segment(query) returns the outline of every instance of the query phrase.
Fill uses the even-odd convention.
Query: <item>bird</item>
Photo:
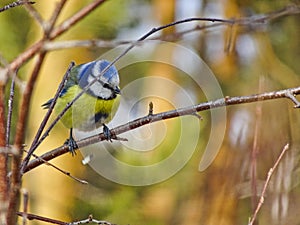
[[[114,116],[120,104],[120,90],[119,83],[120,83],[118,71],[113,64],[103,75],[99,76],[102,71],[111,63],[106,60],[96,60],[94,61],[78,65],[72,68],[69,76],[67,79],[64,87],[59,94],[54,110],[57,114],[62,112],[69,102],[70,102],[84,89],[96,79],[97,79],[73,104],[60,119],[64,126],[70,129],[69,137],[64,144],[68,146],[72,156],[76,154],[75,149],[79,148],[72,134],[73,128],[83,131],[91,131],[103,126],[103,132],[107,140],[111,140],[111,133],[109,129],[106,125]],[[46,109],[50,107],[51,103],[55,100],[51,99],[41,106]]]

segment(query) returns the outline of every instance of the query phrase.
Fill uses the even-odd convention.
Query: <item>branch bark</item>
[[[188,115],[193,115],[197,112],[203,111],[211,109],[223,107],[231,105],[235,105],[249,103],[274,99],[287,98],[291,100],[295,104],[294,107],[299,109],[299,102],[295,103],[295,99],[291,99],[291,94],[294,98],[294,96],[300,94],[300,87],[293,88],[251,95],[247,96],[227,97],[190,106],[173,110],[168,111],[155,114],[150,113],[143,117],[136,119],[125,124],[119,126],[110,130],[116,139],[118,135],[126,132],[146,125],[152,123],[160,121],[178,117]],[[45,163],[43,161],[49,161],[61,155],[69,152],[68,146],[62,146],[47,152],[36,159],[31,160],[28,164],[23,173],[25,173]],[[77,141],[78,148],[84,147],[98,142],[106,140],[105,135],[102,133]]]

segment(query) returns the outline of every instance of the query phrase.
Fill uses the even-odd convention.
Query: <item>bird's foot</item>
[[[72,137],[71,139],[67,139],[64,144],[65,145],[67,145],[69,149],[69,153],[70,152],[72,156],[76,155],[76,149],[78,149],[78,146],[76,142]]]
[[[112,142],[112,139],[114,135],[113,135],[108,127],[104,124],[103,125],[103,133],[107,141],[108,141]]]
[[[72,156],[76,155],[76,149],[78,149],[78,146],[75,140],[72,135],[72,128],[70,131],[70,135],[69,139],[66,140],[64,144],[65,145],[67,145]]]

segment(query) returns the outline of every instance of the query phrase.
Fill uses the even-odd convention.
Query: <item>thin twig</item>
[[[68,223],[67,222],[63,222],[58,220],[53,220],[55,219],[40,216],[33,214],[22,212],[16,212],[17,215],[22,217],[26,216],[28,220],[36,220],[45,222],[54,224],[63,225],[68,225]]]
[[[216,23],[208,25],[199,25],[195,26],[194,30],[202,30],[203,27],[207,28],[224,25],[225,24],[235,24],[241,26],[253,26],[253,24],[266,24],[266,23],[284,16],[289,15],[300,14],[300,7],[297,5],[290,5],[279,10],[257,16],[253,16],[241,18],[237,20],[222,20],[223,22]],[[54,29],[50,36],[51,40],[55,39],[69,29],[73,25],[79,21],[80,21],[81,16],[84,17],[98,6],[104,2],[103,0],[95,1],[78,12]],[[37,53],[45,49],[42,48],[48,43],[43,39],[34,44],[21,54],[12,62],[10,64],[8,69],[12,71],[19,67],[34,56]],[[185,22],[191,22],[202,19],[202,21],[213,22],[219,20],[215,18],[195,18],[195,20],[192,18],[188,19],[182,20],[183,22],[178,21],[171,24],[168,26],[173,26]],[[86,43],[82,44],[83,47]],[[56,48],[62,48],[60,46]],[[180,33],[177,34],[180,35]]]
[[[33,4],[36,2],[30,1],[24,1],[18,0],[20,1],[16,1],[5,6],[1,8],[0,9],[0,13],[4,11],[8,10],[12,8],[26,4]]]
[[[15,79],[17,74],[17,70],[13,75],[11,83],[10,92],[8,103],[8,112],[7,117],[6,134],[6,146],[9,146],[10,139],[11,123],[12,114],[13,108],[14,95],[15,89]]]
[[[198,104],[182,108],[145,116],[134,120],[127,123],[119,126],[115,128],[111,129],[111,132],[118,135],[145,125],[151,123],[178,117],[186,115],[192,115],[196,112],[232,105],[242,104],[281,98],[286,98],[286,93],[290,92],[296,95],[300,95],[300,86],[295,88],[287,89],[259,94],[252,95],[248,96],[232,97],[228,97]],[[68,146],[62,146],[52,150],[40,156],[43,159],[47,161],[51,160],[70,151]],[[78,148],[83,147],[102,141],[106,140],[106,136],[102,133],[77,141]],[[30,161],[24,172],[25,173],[44,163],[37,159],[33,159],[35,160]]]
[[[3,222],[3,216],[7,210],[8,196],[7,196],[9,188],[9,182],[7,174],[8,170],[9,172],[8,163],[8,157],[6,153],[5,152],[7,149],[5,129],[5,97],[4,99],[5,93],[5,85],[0,80],[0,151],[4,150],[4,152],[0,154],[0,200],[1,204],[0,215],[0,224],[2,220]]]
[[[88,182],[84,180],[78,178],[72,175],[70,174],[72,173],[63,170],[53,164],[49,162],[34,154],[32,154],[32,156],[39,160],[43,161],[46,164],[44,165],[50,166],[57,170],[65,175],[66,175],[78,182],[80,182],[82,184],[88,184]],[[23,150],[26,152],[28,151]]]
[[[294,108],[300,108],[300,102],[296,99],[295,95],[290,92],[287,92],[286,95],[286,97],[292,100],[293,101],[295,105],[294,104]]]
[[[25,4],[27,5],[24,5],[30,16],[42,27],[44,27],[45,22],[44,21],[42,17],[38,11],[30,4]]]
[[[248,224],[248,225],[252,225],[254,222],[256,218],[258,213],[264,202],[264,198],[266,190],[270,181],[271,177],[273,173],[277,167],[279,163],[283,157],[285,153],[288,149],[289,148],[289,144],[287,143],[284,147],[282,151],[272,168],[270,168],[269,172],[268,172],[266,180],[263,188],[259,202],[257,205],[256,209],[253,215]]]
[[[21,181],[21,171],[20,169],[23,152],[23,143],[25,136],[26,130],[27,120],[29,109],[31,98],[33,91],[34,86],[46,54],[47,53],[43,52],[38,55],[38,58],[35,66],[27,84],[24,93],[22,97],[21,109],[19,115],[16,127],[16,133],[15,138],[14,147],[18,154],[13,155],[12,159],[11,180],[11,189],[9,199],[9,207],[7,213],[7,218],[8,224],[13,224],[16,217],[15,212],[18,204],[17,198],[18,198]]]
[[[46,133],[40,140],[40,137],[49,119],[54,107],[56,103],[57,98],[58,98],[61,91],[64,88],[66,81],[70,74],[71,70],[74,66],[75,65],[74,62],[71,62],[57,90],[52,102],[49,107],[49,108],[45,116],[42,121],[34,139],[32,143],[28,153],[24,160],[23,160],[21,168],[21,171],[23,171],[26,166],[27,165],[32,154],[39,145],[45,138],[48,134],[48,132],[44,132]]]
[[[250,162],[250,171],[251,191],[252,191],[251,200],[252,211],[254,212],[255,207],[257,203],[257,157],[259,150],[259,146],[258,142],[260,135],[261,126],[262,120],[262,102],[260,102],[256,105],[255,110],[255,117],[256,115],[255,121],[254,136]],[[259,92],[263,91],[264,83],[264,77],[263,77],[259,79]]]
[[[153,34],[159,31],[173,26],[190,22],[195,21],[203,21],[218,22],[232,24],[230,25],[237,24],[244,24],[244,19],[233,20],[213,18],[201,18],[195,17],[197,18],[189,18],[173,22],[162,26],[156,27],[152,29],[144,35],[137,40],[138,41],[133,43],[127,48],[108,65],[86,86],[82,91],[75,96],[57,116],[51,125],[51,127],[55,127],[54,126],[60,119],[82,95],[104,74],[108,71],[108,69],[123,57],[133,48],[137,45],[135,44],[145,40]],[[268,18],[268,16],[264,16],[254,20],[254,21],[258,23],[264,23]],[[74,21],[70,19],[70,24]],[[60,32],[54,33],[56,35],[60,34],[58,33]],[[297,7],[298,11],[300,12],[300,11]],[[76,22],[76,17],[74,19]],[[50,37],[51,39],[51,34]]]
[[[74,25],[78,22],[82,20],[84,17],[88,15],[100,5],[106,1],[104,0],[94,0],[93,2],[83,8],[71,17],[65,21],[53,30],[49,36],[50,41],[51,40],[57,37],[63,33]]]
[[[90,216],[86,219],[74,222],[69,223],[68,225],[77,225],[91,223],[95,223],[99,225],[115,225],[113,224],[112,224],[106,221],[102,220],[98,220],[94,219],[92,215],[88,215]]]
[[[135,42],[128,47],[119,55],[106,66],[91,82],[82,89],[82,91],[77,94],[66,106],[57,116],[50,126],[52,130],[55,125],[71,107],[93,84],[98,81],[99,78],[108,71],[111,66],[112,66],[123,57],[132,49],[136,46]],[[159,31],[167,28],[176,25],[193,21],[204,21],[217,22],[221,22],[234,23],[234,20],[215,19],[205,18],[189,18],[187,19],[181,20],[165,25],[157,27],[152,29],[137,40],[137,43],[145,40],[150,36],[155,33]]]
[[[57,220],[50,218],[45,217],[33,214],[22,212],[17,212],[16,214],[19,216],[24,217],[24,213],[26,215],[28,220],[36,220],[45,222],[53,224],[64,225],[76,225],[90,223],[95,223],[101,225],[115,225],[106,221],[101,220],[93,219],[92,215],[91,215],[86,219],[80,221],[72,222],[69,223]]]
[[[153,104],[152,100],[149,104],[149,106],[148,115],[151,116],[153,115],[153,110],[154,107]]]
[[[80,10],[71,17],[61,24],[54,29],[53,30],[49,35],[49,39],[53,40],[68,30],[74,25],[94,10],[100,5],[106,1],[102,0],[95,0],[95,1],[91,3],[85,7]],[[43,45],[50,40],[45,40],[43,37],[42,39],[34,44],[25,51],[22,53],[9,64],[8,69],[10,71],[14,71],[38,53],[38,52],[43,51]]]
[[[20,155],[22,155],[21,148],[25,134],[25,130],[26,124],[29,108],[32,92],[40,70],[45,57],[45,53],[41,53],[38,57],[37,61],[29,80],[26,86],[22,100],[20,113],[19,114],[18,120],[16,128],[16,132],[15,145],[16,149],[18,149],[20,153]]]
[[[25,225],[26,225],[27,220],[28,204],[28,191],[24,189],[23,188],[22,194],[23,192],[23,210],[24,214],[23,215],[23,219],[22,224]]]
[[[91,48],[89,47],[106,48],[111,48],[116,47],[121,45],[136,44],[140,44],[142,43],[137,43],[137,41],[130,40],[126,41],[126,40],[121,41],[117,41],[113,40],[112,41],[108,40],[94,39],[89,39],[85,40],[76,40],[56,41],[48,42],[43,45],[43,50],[49,51],[66,49],[71,48],[82,47]],[[161,36],[158,37],[154,39],[147,39],[150,40],[162,40]]]
[[[67,0],[61,0],[61,1],[57,3],[54,11],[51,17],[47,23],[46,22],[47,26],[45,28],[44,26],[45,33],[47,37],[53,29],[56,22],[65,4]]]

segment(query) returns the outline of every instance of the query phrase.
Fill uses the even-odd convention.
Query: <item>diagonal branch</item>
[[[17,199],[19,195],[19,190],[21,182],[21,176],[20,169],[22,154],[23,143],[26,131],[27,120],[32,92],[33,92],[33,88],[46,54],[45,52],[38,54],[38,59],[35,66],[31,76],[27,85],[24,92],[20,109],[19,116],[16,128],[16,134],[15,138],[14,147],[17,153],[12,156],[11,165],[11,174],[9,200],[9,204],[7,212],[7,224],[13,224],[16,218],[15,214],[15,210],[17,207],[18,202]]]
[[[280,154],[272,168],[271,167],[267,175],[267,176],[260,198],[259,203],[258,203],[252,218],[251,218],[249,223],[247,224],[249,225],[253,225],[253,224],[255,221],[258,213],[264,202],[264,197],[268,186],[272,175],[275,170],[283,157],[285,153],[289,148],[289,143],[287,143],[283,148],[283,149]]]
[[[230,25],[249,26],[265,24],[281,17],[289,15],[294,15],[300,13],[300,5],[292,4],[279,10],[264,14],[245,17],[238,19],[228,19],[206,18],[190,18],[174,22],[163,26],[162,29],[184,23],[187,23],[195,21],[199,21],[214,22],[213,24],[205,25],[196,25],[195,28],[185,31],[177,33],[171,34],[171,37],[167,36],[166,39],[181,36],[187,33],[195,31],[200,30],[211,28],[217,26]],[[13,71],[20,66],[30,59],[37,53],[43,50],[51,50],[59,48],[65,48],[62,46],[66,43],[59,43],[55,47],[55,43],[47,42],[42,39],[34,44],[24,52],[17,57],[9,66],[9,70]],[[105,0],[96,0],[79,11],[54,29],[49,36],[51,40],[53,40],[68,30],[71,26],[75,24],[101,4],[105,2]],[[75,43],[70,43],[71,47],[75,44],[75,47],[81,46],[85,47],[90,46],[102,47],[100,46],[114,46],[119,43],[109,43],[105,41],[98,41],[94,42],[93,40],[90,42],[86,41]],[[120,44],[131,44],[137,41],[123,41],[125,42]]]
[[[0,13],[4,11],[8,10],[12,8],[26,4],[32,4],[36,3],[32,1],[28,1],[24,0],[26,1],[18,0],[20,1],[16,1],[5,6],[1,8],[0,9]]]
[[[52,224],[63,225],[76,225],[94,223],[100,225],[114,225],[106,221],[94,219],[92,215],[89,215],[87,219],[82,220],[74,222],[71,222],[69,223],[58,220],[57,220],[50,218],[41,216],[34,214],[23,212],[17,212],[17,215],[24,218],[28,220],[35,220],[44,222]]]
[[[119,55],[106,66],[87,86],[81,90],[81,92],[76,95],[57,116],[54,121],[49,127],[53,127],[59,120],[71,107],[96,81],[104,74],[108,71],[108,69],[123,57],[140,42],[144,41],[151,36],[157,32],[164,29],[177,25],[187,23],[194,21],[201,21],[218,22],[227,24],[231,25],[236,24],[244,25],[248,20],[248,25],[250,24],[249,21],[250,20],[252,25],[252,23],[264,23],[267,19],[267,22],[270,14],[267,14],[262,17],[256,18],[251,17],[244,19],[246,18],[236,20],[232,19],[228,20],[229,19],[207,18],[202,18],[196,17],[180,20],[164,25],[156,27],[155,27],[135,41],[128,47]],[[287,9],[292,10],[296,10],[288,13],[299,13],[300,11],[298,7],[291,7]],[[286,9],[283,9],[279,12],[281,13],[286,11]],[[272,13],[276,15],[276,12]]]
[[[88,15],[100,5],[106,1],[107,0],[95,0],[95,1],[83,8],[71,17],[65,21],[53,30],[49,36],[50,40],[51,40],[57,37],[66,31],[78,22]]]
[[[111,130],[112,134],[116,136],[126,132],[146,125],[152,123],[160,121],[178,117],[188,115],[192,115],[196,112],[233,105],[263,101],[267,100],[285,98],[289,98],[286,93],[290,93],[294,95],[300,95],[300,87],[295,87],[297,88],[293,88],[270,92],[259,94],[250,95],[250,96],[227,97],[186,107],[168,111],[155,114],[149,114],[143,117],[136,119],[125,124],[119,126]],[[68,146],[62,146],[45,153],[39,157],[44,160],[48,161],[68,152],[69,152]],[[102,133],[77,141],[78,148],[84,147],[98,142],[106,140],[106,136]],[[24,172],[25,173],[45,163],[39,159],[34,159],[30,161]]]
[[[66,222],[61,221],[50,218],[45,217],[37,215],[24,212],[18,212],[16,213],[19,217],[20,216],[27,219],[28,220],[36,220],[49,223],[52,224],[64,225],[68,225],[68,223]]]
[[[67,20],[62,23],[52,30],[49,35],[49,40],[52,40],[56,38],[68,30],[74,25],[94,10],[100,5],[106,1],[104,0],[95,0],[95,1],[91,3],[85,7],[80,10]],[[43,51],[43,46],[47,41],[43,38],[30,47],[11,62],[8,69],[11,71],[14,71],[34,56],[38,53],[38,52]],[[53,18],[53,20],[49,19],[52,21],[57,18]]]
[[[64,87],[67,79],[69,75],[71,70],[74,66],[75,65],[74,62],[71,62],[68,69],[63,78],[62,81],[59,86],[53,99],[53,101],[50,105],[48,110],[42,122],[41,123],[39,128],[32,142],[28,152],[25,158],[22,163],[21,168],[21,172],[23,171],[27,164],[31,156],[35,150],[38,146],[43,140],[43,138],[41,138],[42,140],[39,140],[44,128],[45,128],[46,124],[49,119],[54,107],[56,103],[57,98],[58,98],[61,91]]]

